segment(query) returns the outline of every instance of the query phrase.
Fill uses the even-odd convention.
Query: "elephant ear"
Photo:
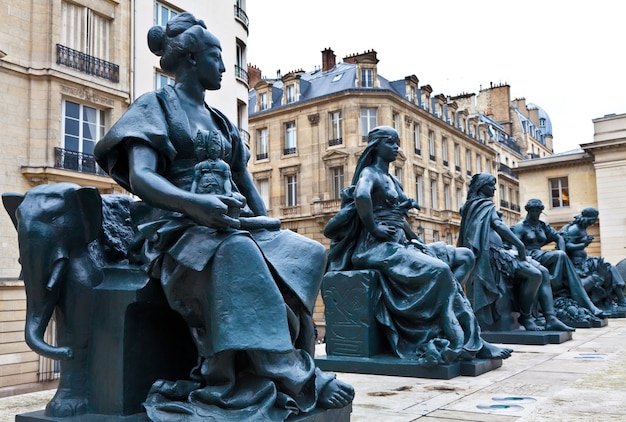
[[[83,222],[83,226],[85,230],[85,239],[88,244],[97,238],[102,228],[102,199],[96,187],[80,187],[75,193],[79,209],[79,215]]]
[[[16,213],[17,209],[21,204],[24,198],[24,194],[14,193],[2,193],[2,199],[5,209],[9,215],[13,224],[16,229],[17,227],[17,218]]]

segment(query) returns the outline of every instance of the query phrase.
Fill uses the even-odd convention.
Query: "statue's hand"
[[[246,230],[257,230],[261,229],[274,230],[279,230],[281,226],[281,223],[279,219],[269,217],[265,216],[255,216],[253,217],[240,217],[241,229]]]
[[[396,231],[395,227],[382,224],[377,224],[374,229],[371,233],[377,239],[381,241],[386,241],[391,240],[394,235]]]
[[[230,196],[207,194],[200,194],[195,196],[194,201],[190,202],[185,209],[185,214],[199,224],[209,227],[221,229],[230,227],[235,228],[239,228],[240,224],[239,220],[228,216],[228,207],[235,207],[242,208],[245,203],[234,196]]]

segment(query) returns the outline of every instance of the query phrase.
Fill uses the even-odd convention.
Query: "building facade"
[[[405,192],[418,200],[422,210],[411,212],[409,219],[412,228],[427,242],[440,241],[456,244],[460,222],[459,210],[465,201],[471,175],[485,171],[497,176],[499,187],[495,200],[509,225],[520,220],[519,183],[514,168],[527,156],[522,151],[531,150],[541,154],[551,154],[551,136],[539,129],[539,109],[526,106],[524,100],[511,101],[509,85],[504,85],[482,90],[479,95],[465,94],[454,97],[435,93],[430,85],[420,85],[415,74],[396,81],[389,81],[377,72],[377,53],[373,50],[348,56],[338,63],[332,49],[322,51],[321,66],[310,72],[296,70],[272,79],[261,77],[261,70],[250,65],[249,125],[251,157],[249,168],[271,216],[281,219],[283,226],[329,246],[329,240],[322,235],[323,228],[340,207],[342,189],[350,185],[356,163],[366,145],[368,131],[378,125],[392,126],[400,133],[400,155],[389,170],[403,183]],[[319,299],[314,318],[323,326],[323,305]]]
[[[522,161],[517,168],[520,180],[522,204],[531,198],[539,198],[547,208],[544,210],[545,220],[558,229],[570,221],[586,207],[593,207],[599,209],[599,223],[589,228],[588,232],[595,237],[594,242],[587,248],[587,252],[592,255],[605,257],[608,262],[615,264],[626,257],[626,190],[623,181],[626,176],[626,114],[612,114],[593,120],[594,130],[593,142],[581,144],[579,149],[531,160]]]
[[[245,67],[248,21],[243,0],[219,0],[200,2],[189,0],[153,1],[91,0],[57,0],[44,2],[33,0],[8,0],[3,3],[3,24],[0,28],[0,84],[6,94],[0,108],[0,123],[5,131],[2,143],[4,152],[0,158],[0,192],[25,192],[36,185],[63,181],[98,187],[101,193],[124,192],[96,164],[92,154],[94,145],[121,115],[138,95],[174,81],[158,71],[158,59],[147,49],[146,34],[152,25],[165,23],[173,14],[188,11],[205,21],[209,30],[221,40],[227,70],[222,81],[222,90],[207,94],[207,102],[219,109],[240,126],[245,138],[247,121],[248,78]],[[19,273],[17,236],[8,214],[1,212],[0,221],[0,396],[41,388],[44,382],[55,378],[58,373],[54,363],[40,358],[24,344],[25,292]]]

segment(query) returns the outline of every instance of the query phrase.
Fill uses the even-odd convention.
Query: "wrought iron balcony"
[[[247,29],[249,25],[249,19],[246,13],[243,8],[242,9],[239,5],[235,4],[234,7],[234,13],[235,17],[241,21],[245,26]]]
[[[329,139],[328,144],[330,146],[342,145],[342,138],[339,138],[335,139]]]
[[[249,76],[246,69],[238,65],[235,65],[235,74],[236,78],[248,85],[249,81]]]
[[[296,147],[293,147],[289,148],[285,148],[283,152],[284,155],[288,155],[295,154],[296,152]]]
[[[498,171],[515,179],[518,179],[518,177],[516,173],[508,166],[502,163],[499,163],[499,166]]]
[[[83,173],[87,173],[105,176],[108,176],[97,164],[93,155],[64,149],[56,147],[54,148],[55,154],[55,167],[63,169],[78,171]]]
[[[250,133],[242,128],[238,128],[242,142],[247,145],[249,145],[250,137]]]
[[[256,155],[256,159],[259,160],[268,159],[268,153],[266,152],[264,153],[257,153]]]
[[[119,82],[119,66],[115,64],[106,61],[72,49],[59,44],[57,44],[57,59],[56,63],[62,65],[81,71],[85,73],[103,78],[115,82]]]

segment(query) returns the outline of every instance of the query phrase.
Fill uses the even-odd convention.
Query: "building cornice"
[[[538,169],[543,169],[565,167],[577,166],[583,163],[593,163],[593,157],[591,154],[584,152],[577,152],[571,154],[550,156],[529,160],[524,160],[518,163],[518,165],[514,170],[517,174],[525,172],[534,171]]]

